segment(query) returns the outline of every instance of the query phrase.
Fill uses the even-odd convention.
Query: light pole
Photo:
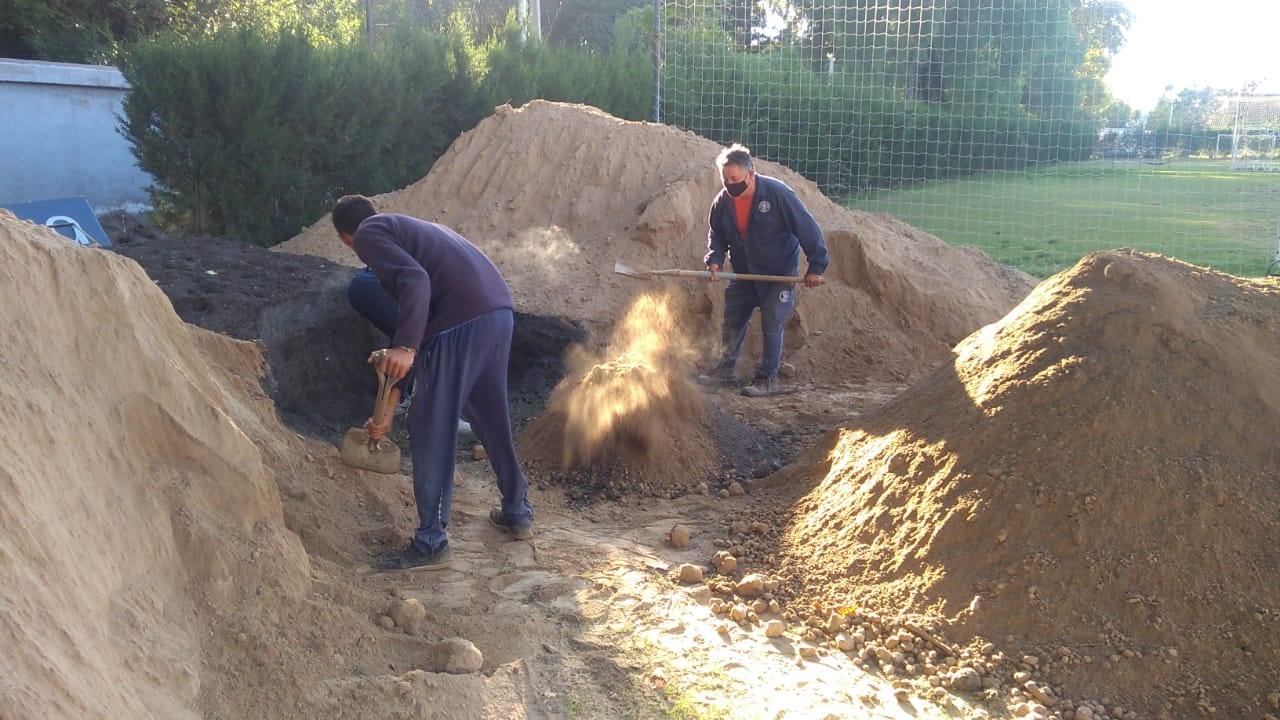
[[[1166,128],[1165,152],[1168,153],[1171,149],[1169,142],[1170,136],[1174,104],[1174,98],[1169,98],[1169,111]],[[1172,91],[1173,87],[1172,85],[1167,85],[1164,92],[1168,93]]]

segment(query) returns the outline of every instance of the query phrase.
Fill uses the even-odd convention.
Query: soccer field
[[[993,173],[846,198],[846,207],[887,213],[939,237],[952,245],[975,245],[1002,262],[1043,278],[1062,270],[1092,251],[1124,247],[1171,256],[1192,263],[1247,277],[1264,275],[1277,255],[1280,231],[1280,173],[1232,171],[1229,160],[1178,159],[1171,162],[1130,160],[1065,163],[1026,172]]]

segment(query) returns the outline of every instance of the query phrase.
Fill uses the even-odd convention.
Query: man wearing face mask
[[[830,257],[818,224],[791,188],[779,180],[754,172],[750,151],[738,143],[721,151],[716,162],[724,187],[713,200],[709,216],[708,254],[703,259],[714,283],[727,260],[735,273],[798,276],[801,249],[808,263],[803,282],[808,288],[821,285]],[[752,313],[760,308],[763,348],[753,383],[741,390],[748,397],[766,397],[780,392],[779,375],[784,325],[795,304],[795,284],[748,281],[734,279],[725,288],[721,357],[714,373],[700,378],[705,384],[740,386],[736,368]]]

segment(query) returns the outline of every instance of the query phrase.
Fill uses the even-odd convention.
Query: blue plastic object
[[[81,197],[64,198],[0,205],[14,213],[19,218],[47,226],[81,245],[110,247],[111,243],[93,211],[85,198]]]

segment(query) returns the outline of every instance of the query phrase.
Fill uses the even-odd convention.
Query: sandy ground
[[[402,543],[415,521],[407,465],[387,476],[344,467],[333,444],[373,399],[364,355],[380,341],[345,310],[342,294],[353,261],[319,223],[275,253],[220,239],[167,239],[117,217],[117,251],[78,248],[48,230],[0,217],[0,270],[7,300],[0,332],[0,394],[7,409],[0,434],[0,718],[981,718],[1269,718],[1280,712],[1280,654],[1275,647],[1277,550],[1278,288],[1128,251],[1103,252],[1040,284],[884,217],[841,210],[784,168],[767,168],[794,185],[822,222],[835,260],[825,287],[802,294],[787,352],[787,394],[760,403],[726,391],[688,393],[687,378],[714,345],[718,293],[702,284],[614,277],[612,265],[697,267],[703,210],[715,186],[712,143],[660,126],[619,121],[585,107],[534,103],[500,111],[459,140],[420,183],[377,200],[383,207],[454,223],[497,260],[517,296],[519,351],[511,373],[538,514],[534,540],[515,543],[484,520],[496,497],[491,472],[465,437],[457,446],[459,487],[449,531],[458,563],[442,573],[377,574],[374,559]],[[680,402],[615,405],[593,393],[612,383],[680,391]]]
[[[18,412],[6,429],[3,558],[5,669],[4,717],[580,717],[759,716],[758,690],[795,687],[782,671],[812,673],[815,685],[849,661],[840,653],[798,665],[792,642],[764,639],[757,626],[720,631],[724,620],[707,609],[705,589],[679,587],[671,572],[681,562],[705,564],[733,515],[757,500],[748,496],[571,505],[558,487],[537,488],[538,536],[515,543],[482,520],[495,495],[486,463],[463,460],[451,530],[458,563],[438,574],[382,574],[370,571],[373,556],[410,530],[414,516],[408,477],[351,470],[338,461],[332,445],[282,426],[262,384],[263,347],[184,324],[138,266],[112,252],[76,248],[49,232],[1,218],[7,266],[25,268],[5,278],[18,300],[9,309],[4,393]],[[848,700],[904,717],[890,687],[869,676],[831,689],[832,704]],[[787,716],[808,717],[816,695],[770,702]],[[691,529],[691,544],[676,551],[666,537],[677,522]],[[44,303],[55,296],[86,311],[47,316]]]

